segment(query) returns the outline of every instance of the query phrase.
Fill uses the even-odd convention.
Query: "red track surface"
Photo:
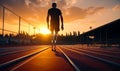
[[[73,67],[71,65],[66,59],[62,53],[58,50],[56,51],[58,52],[51,51],[51,48],[50,48],[42,52],[39,52],[41,53],[35,55],[20,62],[11,66],[6,68],[7,69],[2,69],[2,71],[74,71]],[[14,54],[3,56],[2,55],[2,59],[0,59],[1,62],[9,61],[10,60],[20,57],[24,55],[26,55],[33,52],[40,50],[40,49],[48,47],[49,46],[45,46],[43,47],[42,47],[38,49],[38,48],[36,49],[24,52],[22,52]]]
[[[61,49],[71,60],[77,67],[81,71],[120,71],[120,65],[119,67],[120,61],[119,62],[120,52],[120,48],[113,48],[115,47],[110,48],[106,48],[92,47],[77,45],[62,45],[56,47]],[[60,50],[57,49],[57,51],[51,51],[51,50],[50,46],[34,46],[36,47],[30,46],[29,48],[33,48],[31,49],[26,51],[16,52],[18,53],[9,54],[1,56],[0,57],[0,64],[4,63],[6,62],[17,58],[31,53],[39,51],[43,48],[45,48],[49,47],[49,48],[39,53],[24,60],[23,60],[1,70],[0,71],[74,71],[74,69],[67,59]],[[27,48],[29,47],[23,47],[20,49],[21,48],[15,49],[9,48],[8,50],[6,49],[2,49],[2,51],[0,51],[1,54],[4,53],[18,51],[25,49],[29,49]],[[114,63],[112,64],[108,62],[102,61],[98,59],[97,59],[98,58],[108,60],[106,61],[111,61]],[[115,63],[119,64],[117,65],[113,64]],[[98,57],[95,58],[93,57]]]
[[[7,55],[1,56],[0,57],[0,64],[1,64],[14,59],[28,54],[34,52],[35,52],[41,49],[42,48],[34,48],[36,49],[32,49],[28,51],[24,51],[20,52]],[[15,51],[14,49],[13,53]],[[18,51],[19,51],[19,50],[18,49]]]
[[[113,48],[115,47],[108,49],[110,48],[105,49],[107,48],[97,48],[91,47],[93,48],[89,47],[83,46],[85,47],[83,47],[79,45],[80,46],[73,45],[75,46],[71,45],[72,46],[68,45],[66,46],[60,46],[62,49],[72,60],[79,68],[81,71],[116,71],[120,70],[119,66],[115,66],[111,64],[104,62],[88,56],[85,54],[87,54],[98,57],[104,59],[115,62],[120,64],[120,60],[113,57],[114,58],[103,56],[104,54],[107,55],[110,55],[118,57],[120,56],[120,49],[118,48]],[[80,53],[73,52],[76,51]],[[97,55],[99,54],[103,54],[103,55]],[[111,53],[115,53],[116,54],[111,54]],[[105,53],[103,52],[107,52],[107,54]]]

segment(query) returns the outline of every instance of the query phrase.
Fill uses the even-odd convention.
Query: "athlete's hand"
[[[49,25],[47,25],[48,30],[49,29]]]

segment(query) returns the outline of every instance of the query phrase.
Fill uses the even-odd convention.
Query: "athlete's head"
[[[52,3],[52,7],[55,8],[57,7],[57,4],[56,3]]]

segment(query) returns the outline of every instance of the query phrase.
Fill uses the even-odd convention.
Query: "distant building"
[[[91,30],[82,34],[81,37],[84,37],[84,41],[81,41],[87,43],[94,42],[92,43],[106,44],[120,44],[120,19],[119,19],[114,21],[99,27]],[[94,38],[89,38],[92,37]]]

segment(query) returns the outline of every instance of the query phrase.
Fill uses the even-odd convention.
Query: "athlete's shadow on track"
[[[55,50],[53,51],[57,57],[61,57],[62,55],[59,51]]]
[[[53,51],[57,57],[60,57],[63,58],[67,63],[68,61],[62,52],[60,52],[57,48],[56,51]]]

